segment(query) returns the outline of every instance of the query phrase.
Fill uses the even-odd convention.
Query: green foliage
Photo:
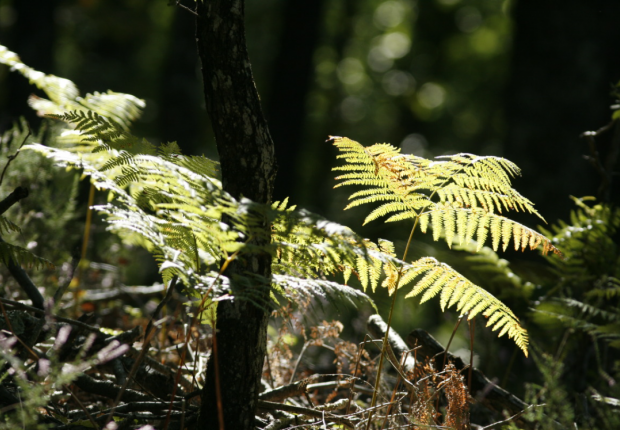
[[[36,357],[30,362],[21,358],[19,353],[22,347],[16,336],[8,337],[0,333],[0,381],[3,385],[4,395],[10,394],[20,399],[19,408],[9,407],[4,409],[0,421],[0,430],[9,430],[17,428],[40,429],[50,428],[49,423],[42,423],[40,408],[47,408],[49,413],[53,417],[63,418],[62,414],[58,414],[53,409],[49,408],[50,399],[54,394],[59,394],[64,385],[68,385],[91,367],[104,364],[125,353],[128,347],[117,342],[112,342],[93,356],[86,358],[86,350],[92,345],[93,335],[73,360],[66,362],[59,361],[59,351],[66,341],[71,330],[66,326],[60,329],[52,346],[48,348],[45,355],[41,357]],[[6,387],[11,387],[10,392]]]
[[[9,264],[11,262],[30,268],[43,268],[45,267],[52,268],[53,266],[51,262],[41,257],[36,256],[31,252],[19,246],[8,244],[10,243],[0,242],[0,258],[5,264]]]
[[[618,234],[620,230],[620,208],[600,203],[586,204],[593,198],[573,199],[578,207],[571,214],[569,223],[561,221],[552,226],[553,241],[565,251],[566,258],[560,261],[548,260],[554,271],[555,278],[546,287],[546,295],[536,303],[534,319],[539,325],[550,330],[556,329],[555,338],[561,338],[557,352],[566,362],[587,362],[588,356],[592,356],[594,363],[585,370],[582,379],[588,382],[577,384],[583,390],[585,385],[599,396],[619,396],[616,381],[619,373],[617,367],[620,345],[620,249],[618,245]],[[605,402],[595,404],[599,410]],[[568,377],[568,383],[574,379]]]
[[[36,134],[30,133],[27,125],[22,120],[0,136],[0,158],[4,160],[2,168],[3,174],[0,186],[0,194],[4,199],[18,187],[26,188],[31,195],[12,207],[4,214],[0,216],[0,233],[4,242],[0,244],[0,259],[5,262],[11,260],[30,269],[35,269],[30,275],[36,285],[47,286],[56,275],[53,268],[70,259],[71,251],[71,244],[76,244],[82,233],[75,223],[76,211],[75,199],[78,191],[78,178],[74,173],[54,171],[52,162],[37,154],[19,150],[24,143],[44,141],[51,132],[47,124]],[[15,283],[3,264],[0,273],[5,291],[11,291]],[[74,222],[72,228],[66,228],[69,222]],[[37,257],[44,254],[46,258]]]
[[[207,291],[217,297],[229,292],[229,281],[218,272],[232,259],[243,259],[252,254],[268,251],[277,257],[274,266],[274,274],[283,276],[274,290],[287,292],[286,297],[294,297],[290,290],[294,287],[306,295],[313,292],[325,298],[344,297],[355,302],[362,300],[373,303],[367,296],[344,285],[314,278],[350,269],[371,259],[363,241],[348,228],[329,222],[306,211],[286,209],[287,202],[267,208],[245,199],[239,202],[223,191],[217,176],[218,164],[204,157],[183,156],[175,142],[157,148],[144,139],[138,139],[127,130],[130,123],[139,116],[143,102],[130,95],[115,93],[89,95],[83,100],[72,82],[35,71],[23,64],[15,54],[3,48],[0,52],[0,61],[17,69],[48,94],[50,101],[36,100],[38,112],[68,124],[56,138],[58,148],[37,144],[27,146],[66,168],[77,169],[90,176],[95,188],[108,191],[110,204],[95,208],[107,216],[110,230],[120,235],[126,243],[145,247],[155,256],[165,282],[176,276],[195,293]],[[267,248],[255,246],[253,239],[265,233],[262,227],[264,217],[273,222],[273,233]],[[390,257],[377,254],[373,258],[388,261]],[[269,285],[273,280],[254,280]]]
[[[165,148],[155,155],[122,151],[115,155],[114,150],[98,151],[92,165],[81,153],[35,145],[27,147],[42,153],[60,165],[83,169],[84,173],[90,175],[95,187],[110,192],[110,203],[95,208],[107,216],[110,230],[118,234],[128,243],[145,247],[155,255],[165,282],[176,276],[192,291],[210,291],[216,297],[229,292],[229,281],[219,273],[223,260],[244,259],[253,254],[268,251],[275,256],[274,273],[283,277],[274,279],[280,288],[289,289],[294,288],[328,297],[343,295],[358,302],[362,298],[369,302],[368,297],[344,285],[313,279],[318,275],[334,274],[348,263],[353,264],[358,256],[365,256],[366,250],[358,245],[358,238],[350,229],[327,221],[306,211],[287,208],[285,203],[268,208],[245,199],[237,201],[222,190],[220,181],[213,177],[216,164],[208,160],[167,153]],[[273,233],[267,248],[256,246],[252,239],[264,234],[261,224],[264,215],[273,222]],[[59,117],[68,120],[77,119],[84,134],[93,129],[92,122],[86,122],[74,115]],[[93,115],[92,121],[106,121]]]
[[[620,274],[620,255],[615,237],[620,229],[620,208],[600,203],[589,206],[585,203],[593,198],[573,199],[578,208],[570,214],[570,224],[560,221],[548,231],[541,229],[543,233],[552,237],[554,242],[563,249],[566,258],[562,260],[548,260],[560,278],[560,283],[557,288],[566,292],[571,293],[577,298],[617,297],[616,291]]]
[[[490,233],[493,249],[497,250],[501,240],[504,251],[512,238],[515,249],[536,249],[540,244],[544,254],[550,251],[559,254],[558,250],[544,235],[496,213],[509,210],[526,211],[540,216],[531,203],[512,188],[510,178],[519,173],[518,168],[508,160],[496,157],[483,157],[467,154],[440,157],[435,161],[408,154],[401,154],[399,149],[387,144],[381,144],[365,147],[347,138],[337,137],[331,139],[341,153],[338,157],[345,160],[345,164],[333,170],[345,172],[335,179],[342,181],[336,186],[359,185],[365,187],[350,196],[349,208],[368,203],[383,202],[366,217],[365,223],[387,215],[387,222],[414,219],[413,232],[419,224],[421,232],[426,232],[430,223],[435,241],[443,236],[449,247],[456,238],[460,245],[468,243],[475,237],[480,251]],[[507,333],[527,355],[527,334],[512,311],[485,290],[469,281],[449,266],[427,256],[406,265],[393,266],[390,262],[385,265],[387,277],[382,285],[393,291],[417,280],[413,289],[406,297],[421,295],[421,303],[439,294],[441,308],[455,306],[460,313],[468,313],[469,320],[480,313],[488,318],[487,325],[499,331],[499,337]]]
[[[144,105],[143,101],[131,95],[113,92],[101,93],[97,92],[81,97],[77,88],[72,81],[52,75],[47,75],[24,64],[17,54],[0,45],[0,63],[7,65],[24,76],[33,84],[46,93],[49,99],[45,99],[32,95],[27,102],[40,115],[61,115],[68,111],[93,111],[105,116],[126,128],[139,116]]]
[[[141,103],[131,96],[114,93],[109,99],[97,94],[87,103],[80,99],[75,87],[53,77],[38,74],[24,66],[21,71],[47,93],[51,100],[36,105],[40,112],[62,123],[54,126],[56,147],[31,142],[23,148],[43,155],[68,170],[76,170],[89,177],[95,188],[108,192],[108,203],[93,207],[106,217],[109,230],[119,235],[125,243],[144,247],[155,256],[165,283],[177,277],[190,295],[208,297],[212,310],[220,299],[249,300],[262,307],[270,304],[257,301],[256,289],[269,284],[274,301],[280,296],[296,301],[306,301],[310,297],[327,298],[330,302],[347,301],[353,304],[372,301],[363,292],[326,278],[342,274],[346,284],[351,275],[356,275],[364,289],[383,286],[392,294],[408,284],[414,285],[407,297],[420,295],[423,303],[438,294],[442,310],[452,306],[472,319],[479,313],[488,318],[487,325],[510,337],[527,356],[528,337],[514,313],[498,299],[447,265],[431,257],[424,257],[412,262],[396,258],[393,244],[385,239],[374,243],[359,236],[350,229],[288,204],[287,200],[267,206],[244,199],[237,200],[224,191],[217,176],[218,164],[203,157],[185,157],[174,142],[157,147],[129,132],[128,126],[138,116]],[[488,240],[495,251],[501,245],[505,250],[512,239],[515,249],[542,247],[543,253],[559,251],[545,236],[499,214],[513,210],[538,214],[532,203],[512,188],[510,178],[520,172],[514,164],[501,158],[458,154],[433,161],[400,152],[388,144],[379,144],[367,148],[346,138],[334,138],[346,164],[336,169],[344,172],[339,185],[361,185],[365,188],[352,194],[350,207],[377,202],[382,204],[367,216],[366,222],[385,216],[387,221],[412,220],[424,233],[431,227],[435,241],[444,236],[448,246],[469,244],[475,237],[479,251]],[[273,255],[273,275],[271,279],[261,279],[249,272],[230,279],[223,274],[230,261],[248,262],[250,256],[266,253]],[[15,67],[19,59],[0,49],[0,55]],[[264,222],[272,224],[271,232],[265,233]],[[233,286],[241,284],[250,287],[238,290]],[[115,111],[114,103],[119,103],[123,106]]]
[[[561,221],[552,227],[554,241],[565,250],[566,259],[559,261],[549,260],[557,277],[555,283],[537,309],[538,313],[560,321],[563,325],[586,333],[594,339],[601,340],[612,348],[620,349],[620,255],[616,237],[620,229],[620,209],[600,203],[589,206],[585,203],[588,199],[574,199],[578,207],[571,215],[571,225]],[[544,323],[544,318],[539,315],[538,320]],[[545,231],[549,236],[552,232]]]
[[[566,391],[561,382],[561,378],[563,371],[563,366],[561,361],[555,360],[553,356],[537,351],[532,355],[541,372],[543,381],[542,385],[534,384],[526,384],[526,402],[535,406],[528,410],[524,417],[528,421],[535,423],[535,428],[546,429],[553,428],[559,425],[565,428],[568,428],[573,426],[575,416],[573,408],[571,407],[570,396]]]
[[[278,284],[276,291],[289,291],[285,296],[294,297],[291,288],[299,289],[305,295],[312,293],[329,298],[344,297],[357,303],[361,300],[372,303],[367,296],[344,285],[312,278],[335,273],[355,264],[358,259],[370,258],[359,237],[348,228],[327,221],[304,210],[289,210],[284,204],[265,207],[247,200],[237,201],[221,189],[221,183],[216,177],[218,164],[203,157],[187,157],[181,154],[174,142],[157,148],[145,140],[136,138],[118,122],[111,120],[100,113],[88,111],[72,111],[49,116],[71,126],[58,137],[61,149],[38,144],[27,145],[26,149],[35,150],[62,166],[72,169],[81,169],[83,173],[90,176],[95,188],[109,192],[109,204],[97,206],[97,210],[106,215],[110,230],[120,235],[126,243],[145,247],[155,256],[165,282],[177,275],[192,294],[211,293],[214,300],[230,291],[230,281],[220,274],[223,265],[233,259],[243,259],[255,253],[270,252],[277,257],[273,272],[284,276],[274,279]],[[265,216],[273,222],[273,235],[267,248],[255,245],[253,239],[265,234],[262,225]],[[241,299],[254,300],[250,288]],[[248,281],[268,284],[274,280],[254,280]]]

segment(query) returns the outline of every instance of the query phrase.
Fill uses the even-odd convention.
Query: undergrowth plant
[[[62,167],[78,170],[89,177],[93,187],[108,194],[108,203],[93,207],[105,216],[110,230],[118,234],[125,243],[142,246],[151,252],[157,261],[163,281],[171,285],[179,281],[187,295],[200,299],[199,313],[209,308],[209,315],[220,300],[250,300],[259,306],[270,307],[257,292],[259,288],[270,287],[272,303],[282,299],[307,301],[308,296],[329,298],[331,302],[373,303],[367,295],[345,284],[352,274],[358,277],[364,289],[384,286],[393,297],[388,323],[389,327],[397,291],[408,285],[414,285],[407,297],[421,296],[421,303],[439,295],[442,310],[453,306],[470,320],[480,313],[488,319],[487,324],[501,336],[507,334],[527,356],[528,335],[513,312],[485,289],[473,283],[449,266],[430,256],[408,263],[407,257],[414,232],[432,230],[434,239],[444,238],[447,244],[466,244],[475,238],[479,248],[489,241],[495,251],[501,246],[505,250],[512,240],[515,250],[542,248],[543,253],[560,253],[544,235],[504,216],[503,212],[524,211],[540,216],[532,203],[512,188],[511,179],[520,169],[504,158],[459,154],[431,160],[402,153],[392,145],[378,144],[368,147],[343,137],[331,138],[345,164],[338,167],[340,186],[354,185],[363,187],[352,194],[348,208],[370,203],[381,203],[365,218],[367,222],[386,216],[388,222],[410,220],[412,227],[402,259],[396,257],[393,243],[384,239],[375,243],[361,237],[348,228],[289,204],[287,200],[266,207],[244,198],[237,200],[224,191],[218,176],[219,163],[203,157],[184,156],[175,142],[156,146],[131,134],[129,127],[140,114],[143,102],[133,96],[110,92],[81,96],[72,82],[35,71],[24,65],[14,53],[0,46],[0,61],[20,72],[46,93],[50,99],[31,97],[30,104],[38,113],[60,123],[52,145],[32,143],[23,147],[44,155]],[[272,279],[262,279],[248,272],[229,280],[223,273],[232,260],[244,261],[251,256],[266,251],[273,255]],[[266,218],[272,225],[270,237],[266,238],[262,226]],[[344,284],[327,278],[340,273],[344,275]],[[232,284],[249,286],[237,294]],[[382,353],[378,372],[380,376],[383,357]],[[385,352],[387,335],[382,347]]]
[[[563,414],[574,421],[599,428],[617,428],[620,424],[618,413],[620,391],[618,383],[620,376],[620,249],[618,245],[620,229],[620,209],[614,205],[598,202],[593,198],[573,198],[577,207],[572,212],[568,221],[559,221],[546,232],[564,251],[566,258],[562,260],[549,260],[552,270],[551,280],[542,286],[544,293],[533,305],[533,321],[547,333],[548,342],[538,346],[540,350],[538,363],[544,382],[543,386],[531,388],[532,401],[536,401],[547,396],[553,396],[552,391],[559,391],[567,400],[568,406],[559,401],[542,410],[555,417],[552,407],[562,410],[568,408],[570,413]],[[561,374],[560,383],[556,382],[557,373]]]
[[[476,250],[472,242],[461,248],[472,253],[465,261],[475,273],[500,289],[513,285],[522,291],[519,300],[528,302],[531,311],[527,316],[534,339],[540,339],[532,345],[539,379],[537,383],[526,383],[525,401],[533,406],[524,415],[524,419],[532,423],[534,428],[544,429],[557,424],[572,427],[576,424],[590,428],[619,428],[620,418],[617,412],[620,394],[618,383],[620,376],[620,250],[618,243],[620,228],[620,209],[590,197],[573,198],[576,206],[566,221],[562,220],[539,230],[563,251],[564,258],[545,257],[547,265],[540,263],[514,272],[507,261],[502,261],[495,251],[487,247]],[[510,428],[519,428],[513,423]]]
[[[386,222],[409,220],[413,223],[400,264],[384,263],[385,280],[381,283],[393,297],[388,322],[390,328],[397,290],[414,282],[413,288],[405,297],[412,297],[422,294],[421,303],[439,295],[442,310],[453,305],[470,320],[480,313],[488,319],[486,324],[499,331],[499,336],[507,334],[527,356],[528,336],[518,319],[511,310],[481,287],[472,283],[449,266],[431,257],[424,257],[410,263],[405,263],[413,235],[418,227],[424,233],[431,227],[435,241],[443,236],[449,248],[454,241],[460,244],[468,243],[475,238],[480,250],[489,238],[495,251],[501,244],[504,251],[512,240],[515,250],[535,249],[541,246],[544,254],[561,252],[544,235],[502,215],[503,211],[525,211],[540,216],[532,203],[512,188],[510,179],[521,172],[515,164],[503,158],[462,153],[430,160],[410,154],[404,154],[390,144],[376,144],[367,148],[345,137],[335,137],[331,140],[341,153],[338,157],[346,162],[333,170],[344,172],[335,179],[342,181],[337,186],[353,185],[363,187],[350,196],[351,202],[346,209],[369,203],[382,203],[365,218],[366,223],[381,217],[388,217]],[[383,252],[394,256],[394,247],[391,242],[380,241],[379,246]],[[374,278],[379,279],[379,264],[375,264]],[[387,342],[387,334],[382,345],[385,352]],[[379,365],[379,374],[382,367],[382,359]]]

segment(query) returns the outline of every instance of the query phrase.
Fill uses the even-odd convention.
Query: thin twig
[[[177,0],[175,4],[182,9],[183,9],[189,12],[197,17],[197,18],[202,19],[202,17],[193,10],[184,5],[183,6],[180,2],[180,0]]]
[[[32,133],[32,132],[29,126],[28,128],[28,132],[26,136],[17,150],[16,153],[11,156],[7,156],[7,162],[0,176],[0,185],[2,184],[4,176],[10,163],[17,157],[20,152],[21,149],[28,139]]]
[[[153,326],[153,320],[167,302],[172,297],[172,293],[176,285],[178,279],[175,275],[171,280],[166,294],[156,309],[148,323],[145,332],[145,338],[143,342],[143,346],[139,356],[135,360],[133,365],[114,402],[112,409],[108,415],[106,422],[109,422],[113,417],[116,406],[118,405],[124,392],[127,388],[129,384],[133,379],[144,357],[147,353],[149,348],[150,342],[154,333],[152,330]]]
[[[310,342],[305,342],[299,354],[289,380],[289,384],[293,384],[295,374],[297,370],[301,360],[307,348],[310,344]]]
[[[79,248],[76,248],[73,253],[72,260],[70,264],[69,275],[67,280],[64,285],[60,285],[55,293],[53,297],[53,305],[56,306],[60,301],[71,283],[81,260],[79,250]]]
[[[445,349],[441,352],[437,354],[434,358],[438,355],[444,354],[444,358],[442,367],[444,367],[445,369],[449,349],[452,341],[459,326],[466,314],[465,314],[460,317],[455,326],[448,342]]]
[[[339,416],[331,414],[325,414],[325,411],[317,411],[319,410],[304,407],[259,400],[257,405],[259,409],[266,410],[276,410],[290,412],[321,419],[324,415],[330,422],[334,422],[338,424],[342,424],[349,428],[354,428],[353,423],[349,419]],[[385,404],[378,407],[381,407],[387,406]]]
[[[45,315],[45,311],[42,309],[27,305],[17,301],[9,300],[11,299],[0,298],[0,302],[6,305],[10,306],[14,308],[32,312],[41,315]],[[54,319],[57,321],[66,323],[83,329],[89,331],[99,333],[103,335],[104,333],[98,328],[73,319],[58,316],[54,315]]]
[[[358,358],[357,356],[355,369],[352,377],[357,377],[357,374],[361,360],[362,355],[367,341],[372,341],[372,340],[368,334],[365,334],[363,342],[360,344],[359,349]],[[346,413],[348,416],[349,412],[353,394],[353,389],[350,389],[349,392],[348,401],[349,401],[347,405]]]
[[[214,326],[212,338],[212,342],[214,366],[215,384],[218,414],[218,418],[219,426],[220,430],[224,430],[224,421],[222,399],[220,382],[219,373],[219,363],[217,345],[217,331]]]
[[[412,390],[416,388],[407,378],[400,366],[399,362],[390,345],[388,344],[386,347],[386,356],[388,360],[392,365],[392,366],[408,388],[408,389]],[[373,340],[374,343],[378,343],[382,340]]]
[[[468,375],[468,390],[471,395],[472,391],[472,376],[474,361],[474,347],[475,325],[475,318],[472,318],[471,323],[468,319],[468,323],[470,326],[470,363]]]
[[[79,399],[66,384],[63,387],[70,393],[73,399],[78,405],[86,415],[88,419],[91,423],[92,424],[94,429],[96,429],[99,427],[94,419],[82,402]]]
[[[490,430],[498,427],[508,423],[518,418],[528,411],[528,410],[532,408],[545,406],[545,404],[540,404],[538,405],[531,405],[521,411],[506,419],[502,421],[497,422],[481,428],[480,430]]]

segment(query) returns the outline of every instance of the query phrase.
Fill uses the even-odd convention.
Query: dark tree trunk
[[[566,218],[572,205],[568,196],[595,195],[599,180],[594,169],[583,159],[582,154],[588,154],[586,142],[578,136],[586,130],[595,130],[610,122],[611,87],[620,79],[620,57],[618,47],[620,28],[617,21],[620,14],[620,2],[604,0],[569,0],[562,2],[554,0],[517,1],[514,11],[515,29],[511,75],[506,100],[506,117],[507,127],[505,156],[519,165],[525,171],[518,185],[522,193],[535,202],[539,210],[550,222],[559,217]]]
[[[281,200],[294,194],[296,185],[301,180],[298,176],[301,150],[303,146],[303,134],[306,116],[306,101],[313,73],[313,56],[318,40],[323,0],[299,0],[286,2],[284,6],[283,29],[280,38],[281,45],[273,66],[271,92],[268,102],[267,111],[268,120],[276,148],[279,168],[276,180],[276,199]]]
[[[237,198],[243,196],[259,203],[271,203],[276,169],[273,143],[264,118],[254,83],[245,40],[243,0],[211,0],[197,2],[197,44],[201,60],[207,110],[210,116],[220,158],[224,189]],[[199,423],[199,429],[218,429],[222,423],[229,430],[254,429],[254,417],[266,347],[266,332],[269,310],[238,298],[233,301],[220,302],[217,311],[218,374],[224,423],[219,422],[215,378],[215,367],[212,359],[208,365],[207,380],[203,392]],[[271,257],[266,254],[231,264],[225,274],[233,279],[235,272],[253,273],[264,280],[271,277]],[[253,285],[253,296],[260,302],[268,303],[269,293],[265,284]],[[234,296],[239,297],[244,292],[233,284]],[[269,225],[265,223],[266,232],[269,237]]]

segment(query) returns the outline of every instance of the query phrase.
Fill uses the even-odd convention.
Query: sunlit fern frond
[[[205,175],[210,177],[217,178],[219,175],[219,163],[208,158],[201,156],[187,156],[179,157],[176,153],[172,156],[178,158],[175,162],[179,165],[199,174]]]
[[[443,236],[449,247],[455,239],[459,245],[468,243],[475,239],[478,245],[478,252],[490,238],[492,250],[497,251],[501,243],[503,252],[507,249],[512,239],[514,249],[523,251],[528,248],[533,250],[542,245],[542,251],[545,255],[550,252],[561,255],[561,253],[546,236],[506,217],[487,211],[482,208],[463,208],[458,202],[441,202],[433,205],[431,209],[421,214],[419,218],[420,230],[425,233],[430,225],[433,232],[434,241]]]
[[[350,276],[355,274],[364,289],[371,288],[374,292],[379,284],[383,265],[397,260],[371,241],[360,237],[349,228],[323,218],[305,210],[295,210],[287,208],[287,201],[274,203],[273,209],[278,211],[272,224],[272,237],[271,242],[274,249],[273,271],[277,274],[306,278],[319,277],[343,273],[346,284]]]
[[[499,336],[506,334],[527,354],[528,337],[526,330],[521,327],[518,319],[510,309],[500,301],[481,287],[477,286],[446,264],[442,263],[431,257],[424,257],[406,266],[401,277],[400,288],[420,278],[406,297],[422,296],[419,302],[423,303],[438,295],[440,296],[440,304],[442,311],[453,306],[462,314],[468,313],[468,320],[480,314],[487,318],[487,326],[491,326],[493,331],[500,330]]]
[[[337,306],[341,303],[347,303],[356,308],[362,305],[370,305],[377,310],[373,300],[366,294],[354,288],[331,281],[314,278],[301,278],[288,275],[276,275],[273,276],[274,284],[283,289],[282,293],[288,300],[297,302],[307,298],[314,298],[325,299]]]
[[[116,122],[126,128],[141,115],[141,111],[145,105],[143,101],[131,95],[109,91],[105,93],[95,93],[80,97],[78,89],[72,81],[35,70],[23,63],[17,54],[0,45],[0,63],[8,66],[21,74],[40,89],[45,92],[49,99],[45,99],[35,96],[31,96],[28,102],[31,107],[37,111],[40,116],[53,115],[61,115],[69,111],[91,110]]]
[[[526,211],[540,216],[531,203],[511,187],[510,178],[519,173],[519,168],[509,161],[498,157],[483,157],[467,154],[439,157],[439,161],[432,161],[413,155],[401,154],[399,149],[387,144],[378,144],[366,147],[347,138],[336,137],[331,140],[342,153],[338,156],[347,162],[333,170],[346,172],[335,179],[342,181],[335,186],[358,185],[366,188],[352,194],[348,208],[364,204],[377,202],[382,203],[368,214],[364,223],[386,216],[386,222],[398,221],[406,219],[418,219],[421,231],[426,232],[428,225],[432,226],[434,239],[438,240],[443,235],[449,247],[456,237],[461,244],[475,238],[481,247],[491,238],[493,248],[497,250],[501,241],[504,251],[512,238],[516,249],[535,248],[542,244],[543,252],[560,253],[544,235],[498,214],[508,210]]]
[[[357,273],[362,271],[356,266],[359,261],[367,261],[378,270],[373,275],[377,281],[380,274],[380,258],[371,259],[365,246],[358,244],[362,239],[346,227],[328,221],[309,212],[288,207],[286,202],[275,205],[270,209],[245,199],[237,201],[222,191],[220,182],[203,173],[213,173],[215,164],[195,160],[184,164],[182,156],[168,157],[138,154],[128,159],[124,152],[116,153],[121,160],[111,168],[105,170],[86,161],[83,154],[33,144],[28,148],[42,152],[60,164],[83,169],[85,174],[91,175],[95,187],[110,191],[114,199],[108,204],[94,208],[106,215],[109,229],[119,234],[126,242],[145,247],[154,254],[165,282],[177,275],[184,285],[196,286],[202,273],[216,271],[223,260],[237,253],[240,260],[251,254],[268,251],[274,254],[273,271],[278,282],[282,281],[284,290],[291,290],[296,286],[304,290],[299,293],[326,298],[333,304],[340,299],[356,302],[371,302],[366,295],[347,286],[325,280],[311,280],[323,275],[336,273],[353,266]],[[267,247],[254,245],[253,240],[264,231],[262,224],[265,219],[273,219],[272,241]],[[242,298],[264,306],[268,304],[259,303],[260,295],[252,296],[250,287]],[[250,282],[246,279],[236,278],[235,283]],[[115,154],[108,154],[109,159],[114,159]],[[226,225],[221,221],[224,216],[227,220]],[[202,173],[190,170],[188,166]]]
[[[461,201],[468,207],[482,206],[486,211],[496,211],[500,213],[504,210],[524,211],[535,214],[544,220],[540,214],[534,209],[532,202],[519,194],[511,185],[511,178],[520,174],[520,169],[513,163],[501,157],[485,156],[479,156],[471,154],[462,153],[460,154],[436,157],[440,159],[448,159],[446,163],[441,162],[433,164],[429,170],[429,174],[444,178],[444,185],[436,190],[442,201]]]
[[[368,215],[364,224],[382,216],[391,215],[394,220],[414,217],[432,203],[428,197],[414,190],[436,183],[436,179],[424,174],[424,170],[428,168],[430,162],[424,158],[400,154],[399,150],[387,144],[377,144],[367,148],[347,138],[336,137],[331,139],[341,152],[338,158],[345,159],[346,165],[335,167],[334,170],[345,172],[335,179],[343,181],[335,186],[360,185],[366,188],[351,195],[351,202],[347,208],[375,202],[385,202]]]
[[[221,190],[221,184],[215,179],[197,173],[156,156],[148,155],[136,155],[133,162],[138,169],[134,178],[122,169],[101,170],[100,166],[91,164],[84,159],[83,154],[37,145],[31,145],[27,148],[36,150],[64,166],[83,169],[84,173],[90,176],[96,188],[109,191],[113,197],[112,203],[95,208],[107,215],[110,228],[130,243],[140,245],[161,256],[160,264],[168,279],[184,268],[182,281],[186,283],[188,274],[196,270],[197,265],[204,265],[204,270],[217,267],[225,252],[232,252],[240,246],[238,242],[240,232],[244,232],[248,237],[251,233],[243,225],[234,230],[222,225],[220,219],[226,212],[234,223],[239,217],[239,204]],[[119,184],[119,178],[123,178],[127,183]]]
[[[94,152],[103,152],[112,149],[123,151],[128,155],[125,158],[117,160],[118,163],[124,162],[125,165],[131,161],[131,155],[140,154],[148,154],[153,155],[157,153],[156,147],[144,139],[140,139],[130,133],[127,129],[117,122],[97,113],[93,111],[83,111],[77,110],[66,112],[60,115],[48,115],[48,117],[62,121],[73,126],[76,131],[67,133],[71,138],[62,140],[62,134],[60,140],[70,148],[71,145],[82,144],[77,147],[83,152],[88,149]],[[107,166],[110,168],[115,166]]]

